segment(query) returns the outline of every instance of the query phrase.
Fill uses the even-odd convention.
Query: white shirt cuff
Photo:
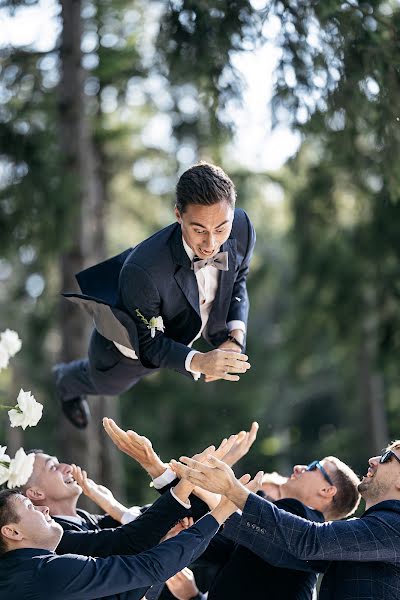
[[[164,487],[169,484],[177,478],[176,474],[169,468],[167,468],[162,474],[153,480],[153,485],[155,489],[160,489]]]
[[[194,350],[192,350],[187,356],[185,362],[185,369],[190,372],[191,372],[194,379],[196,381],[200,378],[201,374],[200,372],[194,371],[190,368],[191,362],[194,355],[198,353],[198,351]]]
[[[234,330],[240,330],[246,333],[246,326],[244,322],[240,320],[232,320],[227,323],[227,327],[230,332]]]
[[[121,520],[121,524],[124,525],[135,520],[136,519],[141,515],[141,511],[139,507],[133,506],[128,509],[122,516]]]
[[[180,503],[183,507],[189,510],[191,508],[191,504],[190,502],[186,503],[181,500],[176,496],[174,492],[174,488],[171,488],[170,490],[171,494],[176,501]]]

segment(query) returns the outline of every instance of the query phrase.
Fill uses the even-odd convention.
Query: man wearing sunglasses
[[[281,568],[270,561],[267,556],[261,557],[250,548],[242,545],[240,536],[235,540],[223,538],[219,534],[210,545],[203,558],[211,562],[218,563],[221,567],[209,590],[208,600],[242,600],[246,598],[281,598],[287,600],[311,599],[316,583],[316,573],[296,568]],[[357,490],[359,480],[353,471],[336,457],[330,456],[320,460],[315,460],[308,465],[295,465],[289,478],[281,478],[275,505],[280,509],[311,521],[322,523],[326,520],[342,519],[355,511],[359,503],[360,497]]]
[[[365,501],[366,509],[361,518],[323,524],[311,522],[281,510],[271,503],[253,494],[246,493],[238,483],[231,469],[226,465],[211,458],[210,467],[182,457],[186,466],[173,464],[179,475],[188,478],[192,483],[224,494],[238,506],[243,512],[241,517],[234,515],[224,529],[224,535],[248,548],[268,562],[281,567],[324,573],[319,596],[319,600],[398,600],[400,596],[400,439],[390,445],[382,455],[370,458],[368,471],[357,488]],[[323,472],[317,465],[309,466],[310,472]]]

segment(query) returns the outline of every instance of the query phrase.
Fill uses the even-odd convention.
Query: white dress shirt
[[[201,328],[193,340],[188,344],[189,348],[197,340],[201,337],[207,326],[208,320],[216,294],[218,287],[220,271],[212,265],[208,265],[198,270],[195,274],[198,286],[200,314],[201,320]],[[193,371],[190,367],[193,356],[198,352],[193,350],[186,356],[185,365],[186,370],[192,373],[195,380],[199,379],[201,373]],[[138,358],[134,351],[114,341],[114,344],[123,355],[134,360]],[[239,320],[233,320],[227,323],[227,327],[230,332],[236,329],[242,330],[245,334],[246,330],[245,322]],[[193,251],[183,238],[182,239],[184,248],[191,262],[195,255]],[[232,264],[227,266],[233,268]]]

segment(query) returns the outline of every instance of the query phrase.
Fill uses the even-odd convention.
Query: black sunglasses
[[[388,450],[382,454],[379,461],[382,465],[383,464],[387,462],[393,457],[400,463],[400,459],[392,450]]]
[[[306,470],[307,471],[311,471],[317,469],[321,472],[324,478],[329,484],[333,486],[334,485],[331,478],[328,474],[326,470],[318,460],[313,461],[307,465]]]

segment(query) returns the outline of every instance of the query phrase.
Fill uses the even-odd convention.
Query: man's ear
[[[182,222],[182,220],[181,215],[176,205],[175,206],[175,215],[178,222],[180,225]]]
[[[34,503],[38,501],[42,501],[46,499],[46,496],[43,491],[39,488],[35,486],[28,488],[25,491],[25,495]]]
[[[1,532],[2,536],[8,540],[13,541],[20,541],[23,539],[23,535],[19,529],[17,524],[10,523],[12,524],[5,525],[1,528]]]
[[[332,499],[335,495],[337,493],[337,489],[336,486],[332,485],[328,485],[323,488],[320,489],[320,495],[325,499]]]

